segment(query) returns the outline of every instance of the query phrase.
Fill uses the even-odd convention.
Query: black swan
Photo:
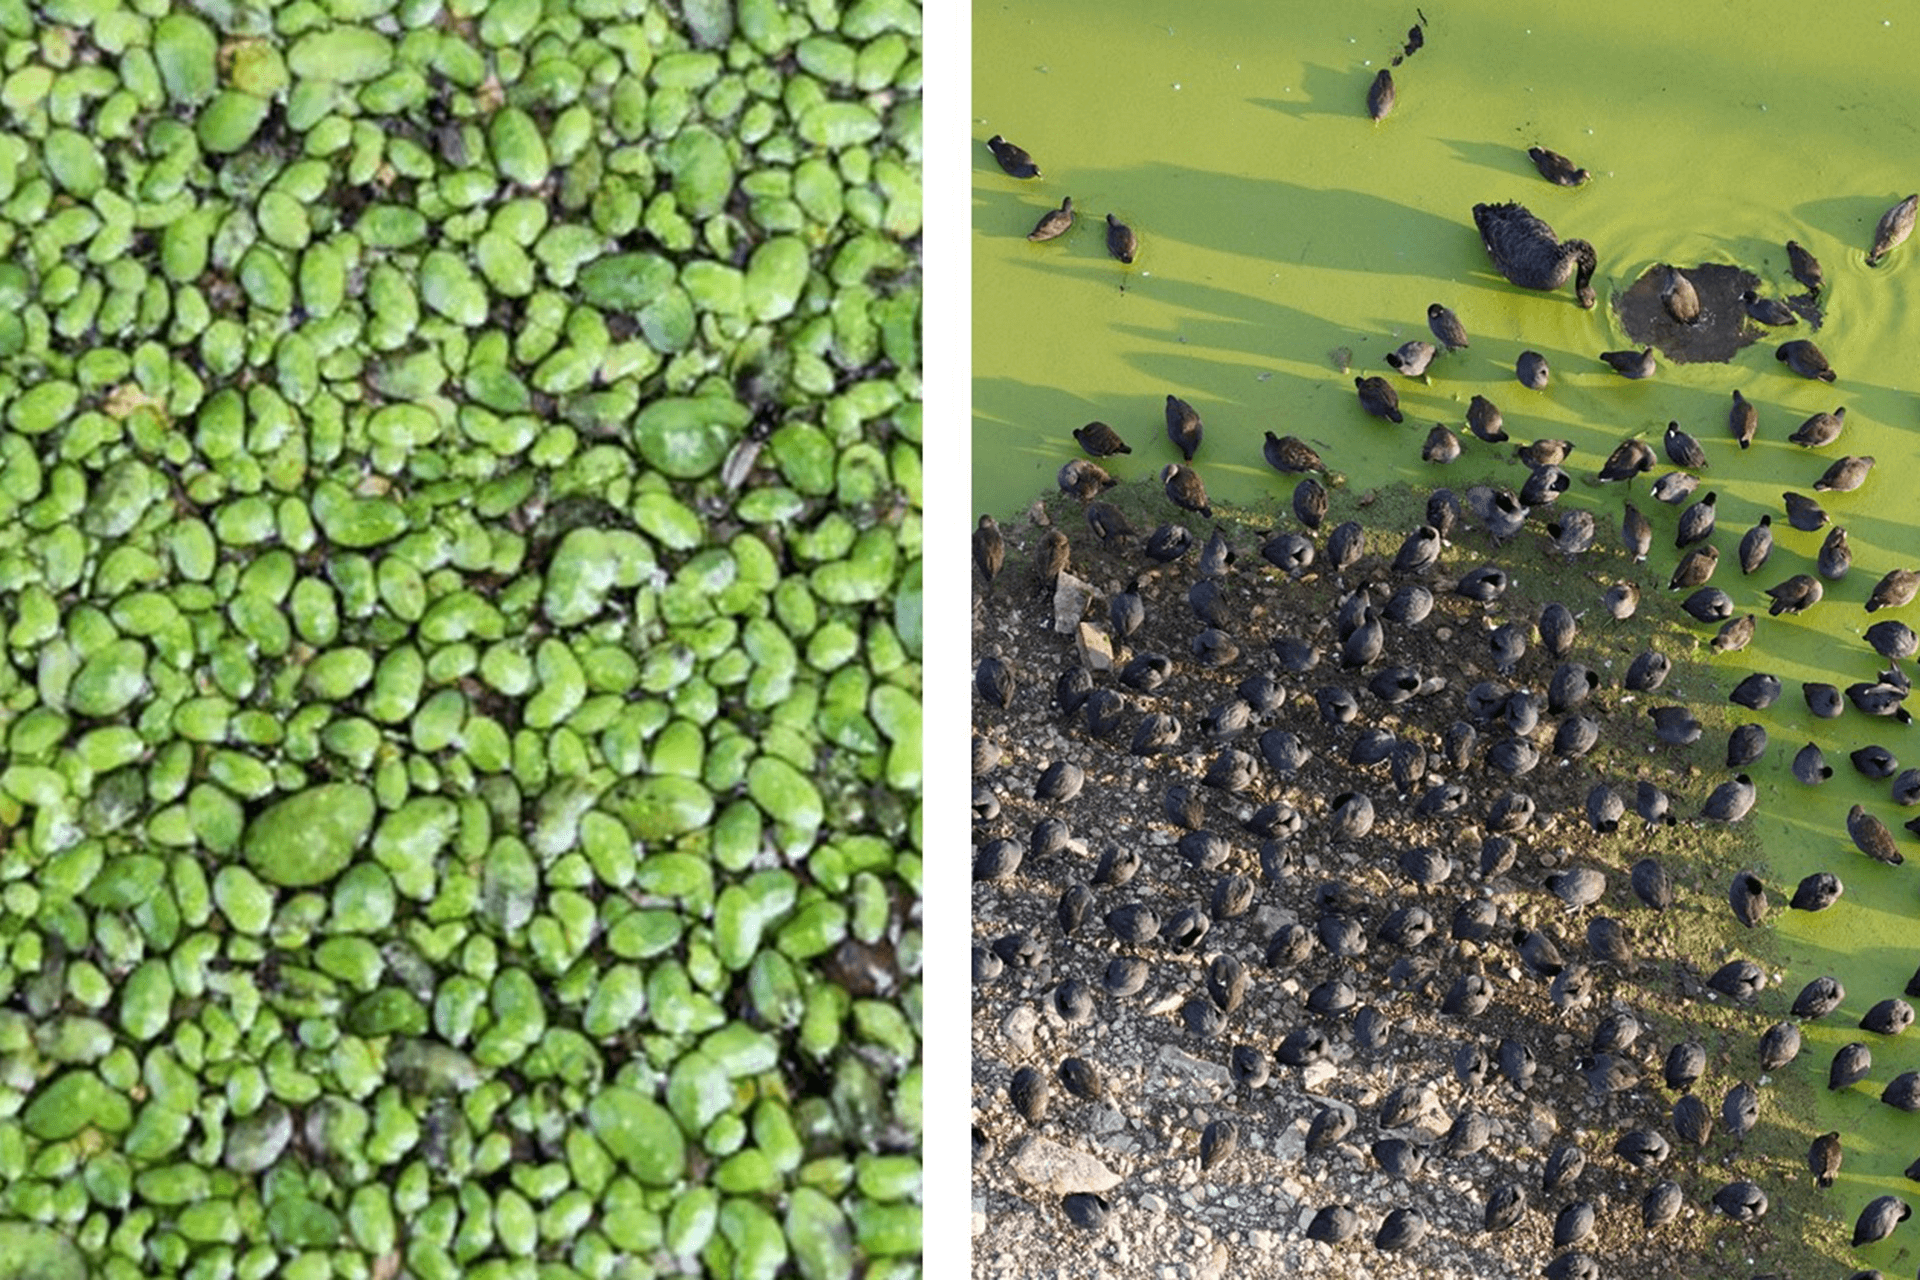
[[[1495,267],[1511,282],[1524,287],[1553,291],[1573,276],[1580,307],[1592,309],[1596,300],[1590,281],[1598,263],[1592,245],[1582,239],[1560,241],[1549,225],[1515,202],[1475,205],[1472,215]]]

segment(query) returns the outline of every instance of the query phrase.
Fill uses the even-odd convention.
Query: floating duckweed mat
[[[689,0],[676,10],[624,0],[283,4],[0,0],[0,744],[0,1276],[891,1277],[917,1273],[920,1247],[920,13],[909,0]]]

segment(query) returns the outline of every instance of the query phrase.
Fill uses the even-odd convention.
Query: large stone
[[[1041,1190],[1062,1196],[1079,1192],[1104,1193],[1120,1183],[1121,1177],[1092,1156],[1063,1146],[1043,1137],[1034,1136],[1029,1138],[1012,1159],[1012,1170],[1017,1177]]]
[[[1058,577],[1053,601],[1054,613],[1054,630],[1060,635],[1072,634],[1084,616],[1095,594],[1091,585],[1067,572],[1062,572]]]
[[[1078,625],[1077,645],[1082,663],[1089,671],[1102,672],[1111,670],[1115,664],[1115,657],[1110,639],[1104,631],[1090,623],[1082,621]]]

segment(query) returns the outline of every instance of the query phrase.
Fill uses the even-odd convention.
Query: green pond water
[[[1711,462],[1700,489],[1719,493],[1720,586],[1761,623],[1747,652],[1713,659],[1729,689],[1750,669],[1778,673],[1787,691],[1759,720],[1773,741],[1755,776],[1782,986],[1761,998],[1770,1022],[1808,979],[1832,972],[1849,991],[1841,1010],[1809,1028],[1796,1072],[1819,1077],[1872,1004],[1901,990],[1920,962],[1920,866],[1881,867],[1853,851],[1843,821],[1851,803],[1867,804],[1919,855],[1886,788],[1853,772],[1846,753],[1871,741],[1920,766],[1920,735],[1888,719],[1814,720],[1800,698],[1800,680],[1867,681],[1883,665],[1859,635],[1888,615],[1920,625],[1920,605],[1868,616],[1860,604],[1888,568],[1920,566],[1919,239],[1870,269],[1864,256],[1881,213],[1920,184],[1920,139],[1910,105],[1911,68],[1920,64],[1920,12],[1884,3],[1788,4],[1426,5],[1425,46],[1393,70],[1399,102],[1379,125],[1366,118],[1366,89],[1417,20],[1416,7],[1061,2],[975,6],[972,110],[973,477],[975,509],[1017,515],[1078,450],[1070,431],[1096,417],[1118,428],[1135,453],[1102,462],[1123,479],[1154,475],[1178,454],[1163,433],[1165,395],[1188,399],[1207,423],[1196,465],[1215,501],[1284,513],[1294,483],[1262,462],[1262,432],[1303,436],[1355,487],[1525,481],[1510,449],[1467,438],[1464,458],[1445,468],[1420,462],[1419,443],[1436,420],[1460,428],[1474,393],[1494,399],[1515,442],[1560,436],[1577,447],[1568,470],[1587,476],[1623,436],[1639,432],[1655,446],[1671,418],[1703,440]],[[1772,331],[1725,363],[1661,364],[1652,380],[1624,381],[1596,356],[1629,345],[1612,300],[1657,263],[1744,266],[1776,297],[1800,293],[1785,264],[1788,238],[1809,247],[1826,269],[1822,327]],[[1847,1164],[1827,1205],[1848,1223],[1872,1194],[1920,1192],[1900,1174],[1920,1150],[1920,1120],[1877,1102],[1891,1076],[1920,1066],[1920,1032],[1875,1044],[1871,1079],[1791,1122],[1844,1133]],[[1493,271],[1470,218],[1473,204],[1514,200],[1598,251],[1598,307],[1511,286]],[[1865,488],[1822,500],[1851,536],[1855,568],[1807,615],[1767,619],[1763,589],[1812,567],[1823,535],[1787,528],[1780,500],[1846,453],[1878,458]],[[1435,361],[1430,386],[1397,377],[1382,357],[1407,339],[1427,339],[1426,306],[1437,300],[1460,314],[1473,345]],[[1595,509],[1609,566],[1617,570],[1621,488],[1576,484],[1563,501]],[[1643,479],[1633,487],[1657,534],[1643,583],[1665,588],[1678,509],[1651,502]],[[1794,376],[1772,354],[1788,336],[1815,339],[1839,374],[1833,387]],[[1847,884],[1841,904],[1820,914],[1784,910],[1801,876],[1830,868]],[[1387,375],[1401,395],[1403,427],[1366,417],[1354,397],[1354,375]],[[1594,174],[1579,190],[1548,185],[1526,159],[1528,145],[1552,147]],[[1773,560],[1743,580],[1732,550],[1763,512],[1776,518]],[[1810,413],[1847,406],[1847,433],[1815,453],[1784,439]],[[1024,183],[1003,174],[983,143],[996,132],[1030,150],[1044,176]],[[1807,740],[1820,741],[1837,775],[1818,790],[1794,782],[1788,764]],[[1760,438],[1743,454],[1726,433],[1734,388],[1759,407]],[[1080,219],[1063,239],[1032,245],[1025,232],[1069,194]],[[1131,268],[1106,256],[1105,213],[1134,225],[1142,248]],[[1513,362],[1527,348],[1546,355],[1554,375],[1543,393],[1520,387]],[[1860,1265],[1898,1266],[1911,1226],[1856,1256]],[[1722,742],[1702,740],[1691,760],[1720,774]],[[1676,597],[1650,589],[1648,606],[1677,610]],[[1346,373],[1328,353],[1351,351]]]

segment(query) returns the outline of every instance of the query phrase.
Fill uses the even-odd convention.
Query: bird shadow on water
[[[1455,159],[1494,171],[1504,177],[1543,182],[1523,146],[1464,139],[1438,139],[1442,144],[1452,149]]]
[[[1085,175],[1086,188],[1134,191],[1139,233],[1148,247],[1158,238],[1277,264],[1311,263],[1316,270],[1376,272],[1408,269],[1396,260],[1396,250],[1459,246],[1460,257],[1481,250],[1470,216],[1455,221],[1375,195],[1343,189],[1316,189],[1277,179],[1211,171],[1165,162],[1153,162],[1121,170],[1096,170]],[[1456,262],[1434,262],[1435,279],[1454,277]]]
[[[1361,68],[1346,70],[1310,62],[1304,66],[1293,96],[1282,98],[1255,97],[1246,100],[1252,104],[1273,111],[1298,117],[1329,115],[1352,117],[1359,126],[1371,125],[1366,108],[1368,90],[1376,74]]]

